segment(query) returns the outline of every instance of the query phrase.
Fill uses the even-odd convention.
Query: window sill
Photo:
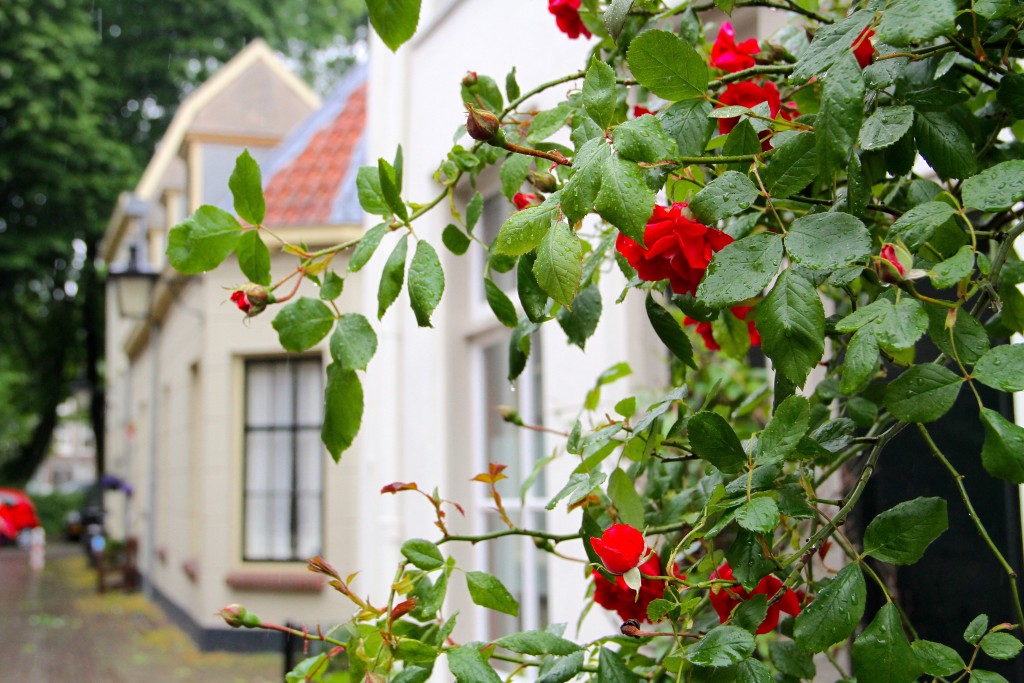
[[[225,578],[225,583],[234,590],[259,592],[316,593],[322,591],[324,584],[323,578],[307,572],[277,571],[235,571],[228,574]]]

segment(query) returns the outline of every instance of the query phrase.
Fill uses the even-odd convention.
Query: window
[[[499,404],[515,408],[527,424],[542,424],[540,340],[535,338],[528,366],[513,388],[507,379],[507,338],[498,342],[479,345],[477,357],[482,400],[478,402],[479,471],[486,471],[489,462],[507,465],[504,473],[508,478],[496,484],[506,511],[516,526],[544,530],[545,481],[543,472],[538,474],[524,501],[521,497],[521,485],[532,473],[535,463],[545,455],[543,434],[517,427],[504,421],[495,409]],[[548,619],[548,586],[547,553],[537,549],[532,539],[525,537],[510,537],[478,546],[478,562],[499,579],[520,603],[519,617],[513,617],[489,610],[483,611],[485,621],[479,637],[488,640],[514,631],[544,629]],[[477,528],[483,533],[507,528],[494,508],[487,488],[481,485],[477,492]]]
[[[247,361],[245,365],[245,416],[243,556],[245,560],[303,560],[320,552],[322,543],[322,470],[323,456],[320,438],[322,415],[322,370],[319,358]]]

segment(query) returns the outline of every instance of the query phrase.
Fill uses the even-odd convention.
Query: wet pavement
[[[88,568],[80,547],[64,544],[49,545],[45,569],[38,573],[29,568],[28,550],[0,547],[0,678],[1,682],[52,683],[71,681],[78,683],[164,683],[200,681],[211,683],[276,683],[282,680],[282,655],[273,653],[253,655],[199,652],[185,634],[168,622],[162,612],[138,594],[110,593],[98,596],[95,587],[95,574]]]

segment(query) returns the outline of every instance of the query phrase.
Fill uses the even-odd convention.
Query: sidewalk
[[[163,683],[202,681],[214,683],[278,683],[283,679],[281,654],[246,655],[198,652],[186,635],[169,623],[160,610],[138,594],[111,593],[100,596],[95,593],[95,577],[78,546],[56,544],[48,546],[46,568],[40,575],[29,569],[27,550],[0,547],[0,679],[7,681],[102,683]]]

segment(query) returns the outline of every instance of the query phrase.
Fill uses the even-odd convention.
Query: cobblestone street
[[[89,569],[78,546],[57,544],[49,546],[45,570],[38,574],[29,568],[27,550],[0,547],[0,680],[39,683],[62,683],[69,680],[81,683],[167,683],[181,681],[268,683],[282,680],[280,654],[243,655],[199,652],[185,634],[169,623],[161,611],[138,594],[109,593],[105,595],[96,594],[94,573]]]

